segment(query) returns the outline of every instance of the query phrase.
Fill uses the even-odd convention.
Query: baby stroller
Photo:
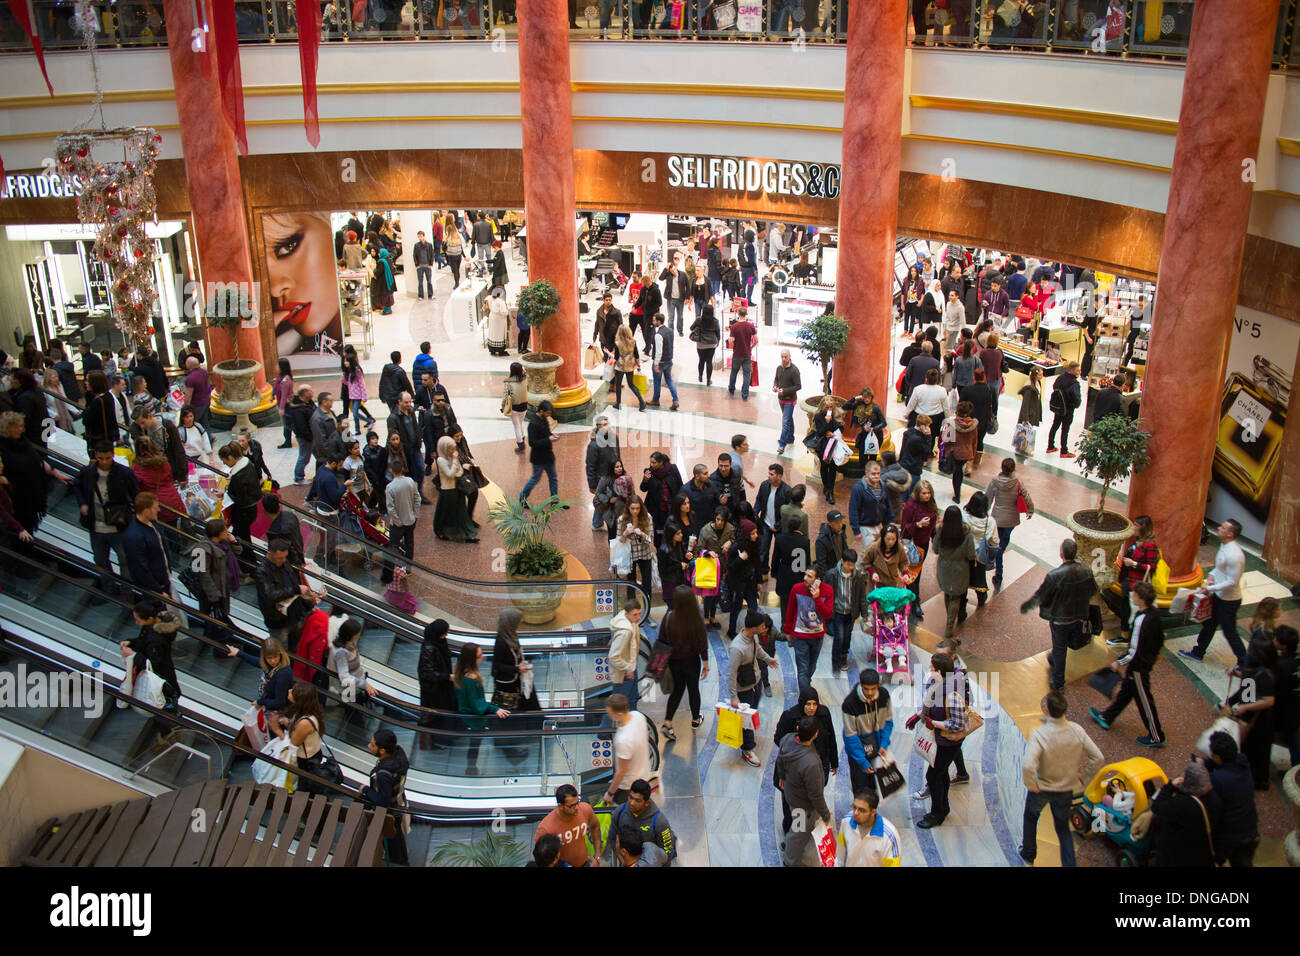
[[[377,512],[365,506],[355,493],[347,490],[340,500],[340,527],[362,535],[367,539],[381,546],[388,546],[389,536]]]
[[[909,617],[911,603],[915,596],[911,589],[890,587],[875,587],[867,596],[869,620],[864,622],[864,627],[869,627],[874,643],[874,667],[886,683],[911,684]]]

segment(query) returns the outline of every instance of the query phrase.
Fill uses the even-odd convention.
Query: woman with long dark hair
[[[962,510],[955,503],[945,510],[939,532],[934,542],[934,549],[937,555],[936,575],[940,588],[944,594],[947,619],[944,637],[951,637],[959,623],[965,619],[965,598],[970,586],[970,565],[975,559],[975,546],[971,535],[964,522]]]
[[[665,605],[671,604],[677,587],[685,583],[687,571],[693,559],[693,554],[689,549],[686,537],[686,527],[678,520],[670,518],[664,528],[663,539],[657,553],[658,567]]]
[[[701,276],[699,280],[704,298],[696,297],[696,318],[690,329],[689,338],[695,344],[697,351],[697,381],[710,386],[714,354],[721,338],[721,329],[712,305],[707,304],[707,281]]]
[[[523,423],[528,406],[527,391],[524,383],[525,375],[521,363],[512,361],[503,389],[502,412],[510,418],[514,429],[517,453],[522,453],[526,447]],[[524,350],[521,345],[521,355]]]
[[[482,740],[480,733],[487,723],[482,718],[489,714],[495,714],[500,720],[510,716],[510,712],[504,708],[494,706],[486,700],[480,668],[485,656],[481,646],[467,641],[462,647],[456,663],[452,678],[459,713],[472,716],[466,718],[464,722],[469,734],[467,741],[467,775],[474,776],[477,772],[477,760]]]
[[[925,294],[924,282],[918,268],[915,264],[909,267],[908,274],[902,285],[901,300],[904,319],[904,334],[911,336],[914,329],[920,325],[921,317],[921,301]]]
[[[988,500],[983,491],[976,491],[968,500],[964,510],[964,520],[976,548],[976,559],[970,564],[970,588],[976,595],[977,608],[982,607],[987,600],[988,591],[987,578],[988,567],[979,560],[980,546],[981,540],[987,540],[986,555],[991,559],[996,549],[996,527],[989,514]],[[965,608],[965,602],[963,598],[963,613]]]
[[[659,637],[672,647],[668,666],[673,679],[673,689],[668,699],[661,730],[669,741],[677,739],[671,722],[683,695],[687,695],[692,716],[692,729],[702,725],[700,683],[701,678],[707,678],[709,669],[707,631],[697,598],[690,586],[680,585],[672,594],[670,609],[660,623]]]

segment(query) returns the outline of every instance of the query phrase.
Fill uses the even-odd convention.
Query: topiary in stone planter
[[[506,579],[517,584],[510,592],[511,603],[522,613],[524,622],[530,624],[545,624],[553,619],[563,600],[567,578],[565,553],[547,538],[550,520],[567,504],[556,496],[552,496],[529,508],[517,495],[509,494],[491,506],[487,515],[503,539],[507,553],[506,564]]]
[[[532,343],[540,347],[543,326],[559,310],[561,303],[560,293],[554,284],[545,279],[536,279],[521,290],[516,300],[517,313],[523,316],[533,331]],[[556,383],[557,370],[564,364],[564,358],[554,353],[536,350],[520,357],[520,361],[525,370],[529,403],[535,405],[544,400],[556,400],[561,393]]]
[[[1090,565],[1099,588],[1109,588],[1117,579],[1116,562],[1121,548],[1132,535],[1133,525],[1124,514],[1105,510],[1105,502],[1112,483],[1142,470],[1148,464],[1150,435],[1126,415],[1116,414],[1094,422],[1080,443],[1076,459],[1084,476],[1100,478],[1102,485],[1097,507],[1074,512],[1066,521],[1079,547],[1079,558]]]

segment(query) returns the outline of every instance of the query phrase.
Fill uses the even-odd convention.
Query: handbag
[[[1016,512],[1019,514],[1027,514],[1029,511],[1028,504],[1025,498],[1022,486],[1018,483],[1017,489],[1016,506]]]
[[[124,504],[107,505],[101,495],[98,480],[94,484],[95,497],[105,514],[105,522],[121,531],[125,529],[131,516],[128,512],[128,506]]]
[[[904,539],[904,547],[909,567],[915,567],[921,564],[923,559],[923,555],[917,545],[910,539]]]
[[[978,564],[985,568],[994,567],[996,563],[996,548],[986,535],[981,535],[978,540],[976,546],[976,559]]]
[[[1034,318],[1035,310],[1030,306],[1022,304],[1017,307],[1015,313],[1015,317],[1023,322],[1029,322]]]
[[[997,434],[998,430],[998,420],[996,414],[996,409],[989,417],[986,429],[986,434]]]
[[[468,497],[477,492],[478,488],[473,479],[467,475],[463,474],[456,481],[456,490]]]
[[[343,781],[343,773],[339,763],[322,739],[320,750],[312,757],[299,757],[295,763],[302,772],[319,778],[329,784],[340,785]],[[303,791],[309,793],[328,793],[330,788],[322,785],[316,781],[305,779],[300,776],[298,782]]]

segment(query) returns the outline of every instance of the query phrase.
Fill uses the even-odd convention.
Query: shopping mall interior
[[[0,4],[0,455],[0,807],[0,863],[10,866],[672,866],[1284,867],[1300,865],[1300,415],[1292,388],[1300,357],[1300,0],[694,0],[95,1]]]

